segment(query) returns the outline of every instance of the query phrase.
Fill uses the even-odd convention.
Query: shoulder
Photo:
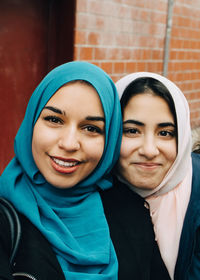
[[[33,275],[38,279],[47,279],[51,280],[56,279],[63,280],[64,276],[61,268],[59,264],[55,253],[53,250],[51,245],[42,233],[32,224],[28,218],[16,211],[20,222],[21,228],[21,235],[15,259],[15,265],[13,269],[15,273],[20,271]],[[0,208],[0,260],[7,258],[4,256],[9,256],[11,240],[11,234],[10,225],[6,216]]]
[[[11,249],[11,245],[10,247],[11,242],[11,238],[8,238],[9,235],[10,237],[11,231],[10,233],[10,228],[8,220],[3,210],[0,207],[0,229],[1,227],[0,234],[0,246],[4,248],[2,249],[7,252],[9,252]]]
[[[140,223],[138,224],[145,223],[145,219],[149,220],[149,210],[144,206],[145,200],[137,194],[132,191],[128,186],[118,180],[118,179],[114,178],[114,182],[113,187],[107,190],[100,192],[101,197],[104,210],[106,218],[110,225],[114,223],[114,220],[117,224],[119,222],[124,224],[124,223],[128,224],[130,220],[131,224]]]
[[[193,191],[200,193],[200,182],[199,178],[200,170],[200,154],[194,153],[192,153],[192,167],[193,171],[192,180],[192,187]]]
[[[122,226],[122,224],[128,228],[133,225],[135,232],[137,231],[135,225],[139,226],[138,228],[145,226],[147,226],[152,222],[149,218],[149,210],[144,206],[145,200],[137,194],[132,191],[128,186],[121,182],[116,178],[114,178],[114,183],[112,188],[108,190],[100,192],[101,197],[104,209],[105,215],[110,226],[116,223],[116,226],[119,230],[119,222]]]
[[[64,276],[62,270],[58,261],[55,253],[51,245],[43,234],[23,215],[19,214],[21,225],[22,230],[21,241],[18,252],[16,256],[15,265],[15,271],[25,271],[30,274],[35,276],[37,280],[38,279],[47,279],[51,280],[56,279],[63,280]]]
[[[109,204],[109,205],[113,206],[116,204],[120,205],[125,204],[126,206],[130,204],[129,203],[132,205],[134,201],[134,205],[138,207],[140,204],[143,208],[144,204],[144,199],[137,194],[132,191],[128,186],[121,182],[115,177],[113,179],[113,187],[107,190],[103,191],[100,192],[103,204],[105,205]]]
[[[191,154],[192,158],[192,163],[193,169],[200,168],[200,154],[194,153],[194,152]]]
[[[200,232],[199,228],[200,224],[200,182],[199,178],[200,170],[200,154],[192,153],[192,167],[193,171],[192,180],[192,190],[188,207],[186,213],[182,230],[181,238],[179,248],[179,252],[177,260],[176,269],[175,275],[182,280],[183,275],[186,275],[186,270],[194,276],[189,275],[185,276],[187,279],[198,279],[196,272],[200,273],[198,269],[196,270],[199,266],[199,259],[198,255],[200,250],[199,242],[200,238]],[[189,267],[191,268],[189,271]]]

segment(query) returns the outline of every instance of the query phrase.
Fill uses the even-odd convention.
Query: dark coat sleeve
[[[34,276],[37,280],[64,280],[65,278],[59,263],[58,262],[55,252],[53,250],[51,244],[47,240],[35,226],[24,216],[20,214],[20,218],[22,230],[21,243],[19,247],[18,253],[16,255],[14,272],[23,271],[29,274]]]
[[[14,265],[10,268],[9,263],[10,249],[11,239],[10,228],[7,219],[1,211],[0,213],[0,280],[13,280],[14,278],[11,274],[20,272],[31,275],[39,280],[65,280],[65,277],[58,261],[55,253],[53,250],[51,245],[36,227],[24,216],[18,213],[21,225],[22,232],[20,241],[16,256],[14,261]]]
[[[200,279],[200,226],[196,232],[195,243],[193,254],[191,261],[190,268],[188,274],[188,280],[195,280]]]
[[[200,181],[199,177],[200,173],[200,155],[192,152],[192,164],[193,168],[192,183],[192,189],[189,204],[186,213],[180,240],[179,251],[175,271],[175,275],[174,280],[200,280]]]
[[[11,240],[11,235],[8,221],[4,214],[0,210],[0,280],[13,280],[13,279],[9,264],[9,256]]]

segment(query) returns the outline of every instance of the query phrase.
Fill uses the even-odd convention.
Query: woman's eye
[[[134,128],[123,128],[123,133],[129,135],[134,135],[139,133],[138,129]]]
[[[89,126],[85,126],[84,129],[85,130],[92,133],[103,134],[104,132],[102,129],[96,126],[88,125]]]
[[[63,123],[63,120],[56,116],[47,116],[43,118],[45,119],[43,120],[50,122],[50,123],[61,124]]]
[[[175,137],[175,131],[171,131],[163,130],[164,131],[160,131],[159,134],[161,136],[171,138]]]

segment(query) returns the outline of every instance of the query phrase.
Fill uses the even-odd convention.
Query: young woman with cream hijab
[[[200,157],[196,154],[191,156],[191,135],[189,106],[181,90],[173,83],[164,77],[157,74],[145,72],[141,72],[128,75],[118,81],[116,85],[121,101],[123,117],[123,136],[120,157],[117,168],[117,176],[119,181],[129,187],[131,191],[137,194],[145,200],[145,204],[149,209],[154,228],[155,236],[161,255],[171,279],[189,280],[192,279],[200,279],[200,182],[199,178],[200,162]]]

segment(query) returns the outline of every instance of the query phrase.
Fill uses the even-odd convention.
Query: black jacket
[[[117,254],[119,265],[119,280],[170,280],[168,274],[160,255],[155,238],[153,229],[148,209],[144,207],[144,200],[136,194],[131,191],[124,185],[115,180],[115,187],[107,191],[101,192],[102,199],[106,216],[109,226],[113,243]],[[46,280],[65,280],[63,273],[55,255],[49,243],[39,231],[31,223],[27,218],[19,214],[22,230],[22,236],[18,252],[16,256],[14,267],[10,268],[9,263],[10,238],[9,225],[5,216],[0,211],[0,280],[23,280],[27,279]],[[20,274],[25,276],[16,276]],[[12,274],[16,275],[13,278]]]
[[[0,212],[0,280],[11,280],[16,279],[23,280],[27,279],[46,280],[65,280],[64,275],[55,255],[49,243],[39,231],[31,223],[27,218],[20,214],[19,215],[22,230],[22,234],[18,252],[16,256],[14,266],[9,268],[10,233],[8,221],[2,212]]]
[[[176,265],[175,270],[175,275],[174,280],[200,280],[200,181],[199,177],[200,173],[200,155],[198,154],[192,153],[192,164],[193,168],[192,183],[192,187],[191,194],[189,202],[184,221],[180,242],[178,256]]]
[[[170,278],[166,268],[162,260],[155,237],[149,211],[144,205],[145,202],[143,198],[133,192],[125,185],[114,178],[114,187],[108,190],[101,192],[101,196],[106,217],[109,225],[111,237],[117,254],[119,265],[119,280],[170,280]]]

